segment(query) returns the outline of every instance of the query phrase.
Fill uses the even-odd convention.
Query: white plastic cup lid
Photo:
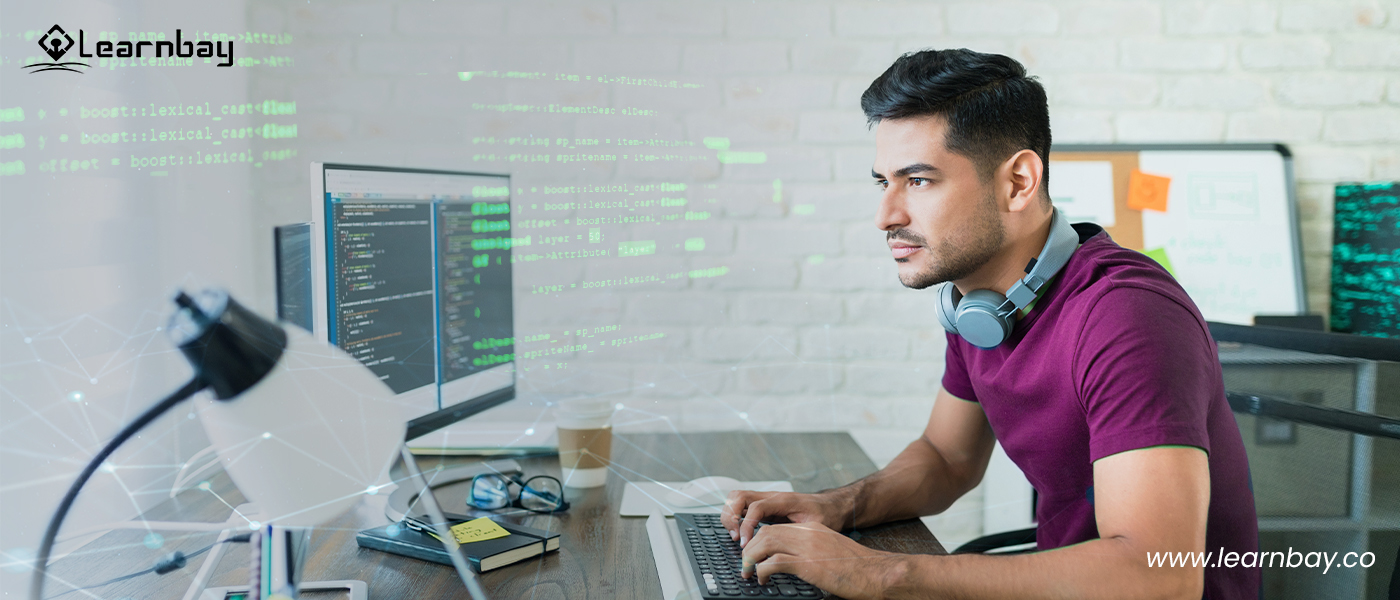
[[[612,404],[604,400],[584,399],[560,401],[555,416],[557,426],[567,428],[592,428],[606,426],[614,411]]]
[[[568,414],[572,416],[590,417],[611,415],[614,410],[613,405],[606,400],[590,399],[561,400],[558,407],[559,414]]]

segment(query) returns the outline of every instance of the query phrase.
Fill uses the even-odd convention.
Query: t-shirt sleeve
[[[945,368],[942,380],[942,387],[955,397],[969,401],[977,402],[977,398],[972,386],[962,354],[962,346],[961,341],[956,334],[947,333],[947,342],[945,354]]]
[[[1210,452],[1207,419],[1212,394],[1221,394],[1220,368],[1212,342],[1194,312],[1158,292],[1135,288],[1117,288],[1104,294],[1089,313],[1076,346],[1074,370],[1080,400],[1086,415],[1090,438],[1090,461],[1094,461],[1125,451],[1163,445],[1195,446]]]

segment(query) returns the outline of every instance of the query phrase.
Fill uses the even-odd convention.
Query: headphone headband
[[[1027,275],[1009,288],[1005,296],[1014,304],[1016,310],[1022,310],[1033,301],[1042,287],[1066,264],[1078,245],[1078,234],[1057,207],[1053,212],[1050,232],[1045,246],[1039,256],[1027,266]]]

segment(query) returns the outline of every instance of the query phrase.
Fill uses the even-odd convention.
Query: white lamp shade
[[[227,473],[243,494],[258,507],[261,520],[285,526],[313,526],[333,518],[351,506],[386,473],[405,438],[406,425],[394,403],[394,394],[373,372],[340,349],[319,341],[298,327],[286,327],[287,346],[273,371],[251,388],[233,398],[220,401],[205,393],[198,398],[200,420]]]

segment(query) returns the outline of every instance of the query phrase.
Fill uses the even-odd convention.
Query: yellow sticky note
[[[1148,174],[1138,170],[1133,170],[1130,175],[1129,190],[1127,201],[1128,208],[1136,210],[1153,210],[1161,212],[1167,212],[1169,186],[1171,181],[1170,177]]]
[[[510,536],[509,532],[486,516],[474,520],[461,523],[450,528],[451,533],[459,544],[463,544],[500,538]]]

